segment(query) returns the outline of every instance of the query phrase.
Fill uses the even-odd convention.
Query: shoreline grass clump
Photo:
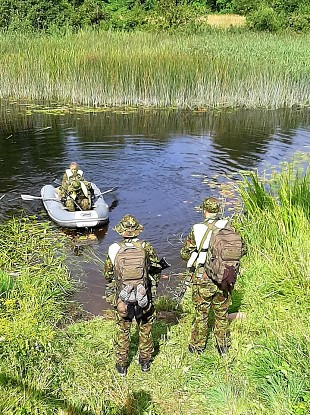
[[[1,245],[0,268],[0,357],[0,389],[2,397],[0,404],[0,413],[5,414],[24,414],[49,413],[44,411],[57,399],[55,378],[57,373],[57,363],[61,358],[62,342],[57,324],[66,317],[66,307],[69,296],[74,291],[74,283],[69,277],[68,272],[63,264],[64,258],[64,242],[46,223],[40,223],[32,218],[22,217],[12,219],[0,226],[0,241]]]
[[[309,324],[310,265],[309,261],[310,239],[309,213],[310,203],[310,173],[308,168],[302,174],[293,163],[284,163],[281,172],[275,173],[266,185],[255,173],[245,177],[240,189],[246,214],[242,220],[242,226],[249,250],[248,257],[245,261],[246,275],[242,280],[243,303],[247,311],[248,320],[242,323],[234,336],[240,348],[239,357],[248,376],[247,380],[265,408],[264,413],[286,414],[307,414],[310,408],[310,374],[308,362],[310,353],[309,342],[310,337]]]
[[[77,33],[68,33],[64,36],[37,34],[29,36],[18,33],[0,33],[0,98],[27,99],[37,101],[54,101],[94,107],[117,107],[128,106],[184,108],[221,108],[225,107],[270,108],[310,106],[310,69],[309,35],[280,34],[216,31],[193,35],[181,34],[133,32],[129,33],[85,30]]]

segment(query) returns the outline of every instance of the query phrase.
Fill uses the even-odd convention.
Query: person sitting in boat
[[[92,208],[93,190],[91,184],[84,179],[83,172],[79,167],[76,162],[72,162],[69,167],[70,168],[65,171],[59,191],[60,196],[63,203],[67,208],[68,210],[72,212],[76,210],[88,210]]]

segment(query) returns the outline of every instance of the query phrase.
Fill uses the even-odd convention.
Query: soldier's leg
[[[118,365],[123,367],[127,367],[128,363],[128,355],[130,344],[130,333],[131,321],[127,320],[123,318],[116,312],[116,323],[118,328],[118,332],[116,340],[116,360]]]
[[[222,291],[218,290],[213,299],[213,303],[212,304],[214,312],[214,334],[216,338],[217,344],[219,347],[223,347],[225,348],[229,347],[230,343],[229,338],[229,333],[228,326],[229,328],[228,313],[228,309],[231,303],[231,296],[228,292],[226,296]]]
[[[139,328],[139,358],[141,364],[141,361],[145,362],[150,363],[154,349],[153,340],[151,331],[153,323],[155,319],[154,306],[137,321]]]
[[[192,348],[197,350],[198,352],[204,350],[206,341],[208,326],[208,320],[214,289],[213,287],[208,285],[204,286],[197,284],[193,284],[192,291],[192,300],[195,307],[195,312],[194,321],[191,330],[191,335],[189,349],[192,345]]]
[[[65,204],[68,210],[68,211],[73,212],[75,211],[75,207],[74,202],[72,199],[67,199]]]

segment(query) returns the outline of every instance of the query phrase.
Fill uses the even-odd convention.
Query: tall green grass
[[[0,226],[0,241],[1,247],[0,264],[1,274],[0,317],[0,392],[2,397],[0,401],[0,414],[44,414],[47,408],[53,407],[55,403],[57,384],[54,377],[57,373],[57,363],[61,358],[61,349],[62,343],[58,323],[65,317],[68,300],[68,296],[72,291],[75,284],[69,279],[68,272],[64,264],[64,246],[62,238],[50,229],[46,223],[37,223],[34,218],[21,217],[15,218]]]
[[[290,107],[296,105],[309,106],[310,86],[310,69],[309,35],[278,35],[241,32],[212,31],[199,35],[173,34],[163,33],[159,34],[138,32],[130,33],[99,31],[82,31],[76,34],[68,34],[63,36],[29,35],[6,33],[0,35],[0,97],[5,98],[55,101],[94,106],[140,106],[190,108],[209,107]]]
[[[248,320],[238,328],[236,340],[240,349],[239,360],[247,374],[247,381],[263,406],[265,413],[284,414],[306,414],[310,409],[310,372],[309,368],[310,342],[309,318],[310,272],[309,252],[310,248],[310,226],[309,219],[310,197],[310,173],[308,169],[302,173],[292,163],[283,165],[282,171],[274,174],[267,184],[256,175],[252,174],[244,179],[240,190],[246,213],[242,224],[249,249],[248,257],[245,262],[246,271],[242,283],[244,292],[243,303],[248,312]]]

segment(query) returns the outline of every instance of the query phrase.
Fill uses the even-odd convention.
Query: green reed
[[[282,165],[281,172],[273,173],[267,181],[254,174],[245,177],[240,190],[246,212],[242,224],[249,249],[249,254],[244,263],[246,269],[244,277],[240,283],[244,292],[243,302],[249,318],[244,324],[240,324],[235,334],[240,348],[239,361],[246,368],[247,380],[259,397],[258,401],[263,405],[262,413],[289,414],[306,414],[310,407],[309,392],[310,388],[308,359],[310,354],[309,343],[310,334],[308,321],[309,311],[308,299],[310,292],[309,269],[310,265],[308,257],[310,246],[309,237],[310,177],[308,169],[301,171],[292,163]]]
[[[8,34],[0,34],[0,97],[5,98],[56,101],[93,106],[145,106],[186,108],[213,107],[279,107],[309,104],[310,88],[310,68],[309,35],[280,35],[244,33],[233,33],[225,31],[214,31],[199,35],[171,34],[82,31],[78,33],[59,36]]]

